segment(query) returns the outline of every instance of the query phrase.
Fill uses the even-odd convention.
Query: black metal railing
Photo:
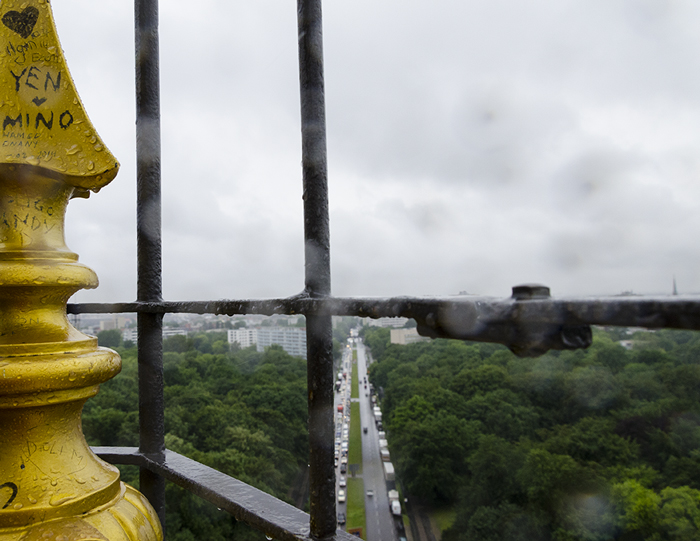
[[[692,297],[622,297],[567,299],[551,299],[547,287],[536,285],[515,286],[511,298],[499,299],[476,297],[424,298],[403,297],[378,299],[332,298],[330,284],[330,254],[321,15],[321,0],[298,0],[298,16],[306,272],[304,293],[283,299],[176,302],[162,300],[161,277],[160,126],[158,50],[158,0],[135,0],[137,123],[137,180],[138,290],[136,302],[68,305],[68,313],[138,313],[138,330],[140,448],[95,448],[96,452],[111,463],[140,465],[142,491],[151,501],[164,524],[166,479],[190,490],[277,540],[321,539],[354,539],[349,534],[336,530],[331,315],[349,315],[367,317],[403,316],[416,319],[421,335],[503,343],[520,356],[540,355],[550,349],[571,349],[585,347],[591,344],[591,325],[607,325],[700,330],[700,299]],[[212,469],[165,449],[162,349],[162,315],[177,312],[207,314],[304,314],[307,318],[309,442],[310,448],[310,515],[267,494]]]

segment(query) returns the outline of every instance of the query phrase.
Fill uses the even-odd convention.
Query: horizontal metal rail
[[[520,356],[538,356],[551,349],[573,349],[587,347],[591,342],[590,325],[700,330],[700,296],[638,297],[601,297],[562,299],[550,298],[535,286],[517,286],[512,297],[501,299],[466,296],[442,298],[402,297],[386,298],[311,298],[303,295],[279,299],[176,302],[137,302],[110,304],[68,304],[68,313],[186,313],[232,315],[256,314],[269,315],[277,314],[336,315],[376,318],[385,317],[407,317],[417,320],[419,333],[424,336],[501,343]]]
[[[162,461],[141,453],[134,447],[92,447],[93,451],[104,460],[110,463],[136,465],[147,469],[173,483],[206,500],[232,515],[237,520],[244,522],[261,531],[271,538],[281,541],[311,541],[309,515],[298,509],[266,493],[207,466],[172,451],[166,451]],[[328,541],[350,541],[358,538],[338,529]]]

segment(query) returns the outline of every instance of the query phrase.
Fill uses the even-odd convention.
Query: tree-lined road
[[[355,345],[357,352],[359,381],[361,382],[359,402],[362,426],[368,428],[367,434],[362,434],[363,468],[363,474],[365,490],[371,489],[374,493],[373,497],[365,496],[366,522],[367,533],[365,537],[367,541],[396,541],[397,538],[393,518],[390,509],[379,446],[378,431],[375,424],[368,388],[363,383],[367,374],[367,357],[364,344],[360,338],[355,338]]]

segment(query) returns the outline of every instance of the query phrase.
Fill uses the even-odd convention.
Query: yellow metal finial
[[[0,141],[0,163],[37,166],[63,176],[66,182],[80,190],[96,191],[113,179],[117,173],[119,165],[102,141],[92,125],[79,98],[65,61],[57,35],[49,2],[45,0],[3,0],[0,9],[0,117],[3,132]]]
[[[3,127],[0,142],[0,541],[71,541],[84,540],[123,541],[162,541],[162,532],[156,513],[141,494],[120,481],[119,471],[93,455],[82,434],[80,413],[86,400],[97,393],[100,385],[118,373],[122,363],[116,352],[98,346],[95,338],[82,334],[68,322],[65,303],[78,289],[97,287],[97,278],[64,244],[64,216],[70,198],[100,189],[115,176],[119,165],[96,134],[74,89],[57,38],[51,12],[47,0],[0,1],[0,121]]]

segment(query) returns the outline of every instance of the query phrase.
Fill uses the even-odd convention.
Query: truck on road
[[[384,462],[384,470],[385,478],[387,482],[391,482],[395,481],[395,472],[393,464],[390,462]]]
[[[389,490],[388,493],[389,500],[391,511],[394,516],[401,516],[401,506],[399,500],[399,495],[398,491],[394,490]]]

